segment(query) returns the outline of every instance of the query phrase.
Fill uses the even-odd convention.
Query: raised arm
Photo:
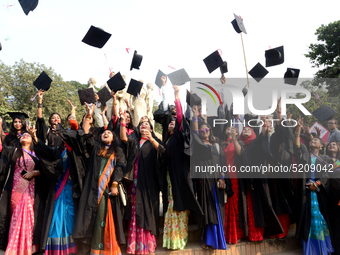
[[[43,98],[44,90],[40,89],[37,95],[38,97],[38,105],[37,114],[37,118],[41,118],[43,117],[42,114],[42,105],[43,107],[42,102]]]
[[[79,127],[76,119],[76,115],[75,112],[76,114],[75,108],[76,110],[76,106],[73,105],[70,100],[67,100],[67,101],[69,104],[71,108],[71,113],[69,117],[69,122],[71,129],[76,130],[78,130]]]
[[[86,135],[87,134],[89,133],[90,126],[90,122],[92,119],[93,111],[94,113],[95,104],[91,105],[93,106],[91,107],[86,103],[85,102],[87,109],[87,113],[84,118],[83,125],[83,129]]]
[[[180,130],[181,132],[181,124],[183,119],[183,115],[182,108],[179,95],[179,89],[177,85],[175,85],[173,86],[175,98],[175,103],[177,115],[177,123],[179,124]]]
[[[126,112],[123,112],[121,108],[118,110],[120,110],[119,115],[120,113],[120,138],[122,142],[126,143],[128,140],[126,133]]]

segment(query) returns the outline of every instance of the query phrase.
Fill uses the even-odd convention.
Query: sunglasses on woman
[[[204,133],[202,132],[207,132],[211,129],[207,128],[204,128],[206,129],[200,129],[200,132]]]

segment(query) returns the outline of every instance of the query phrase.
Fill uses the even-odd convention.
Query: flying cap
[[[284,50],[283,46],[281,46],[276,48],[267,50],[265,52],[266,63],[266,67],[268,67],[278,65],[283,63],[284,61]]]
[[[110,98],[111,100],[111,93],[109,89],[105,86],[97,93],[97,94],[99,98],[99,101],[103,104],[105,104]]]
[[[10,116],[13,120],[17,118],[19,119],[23,119],[28,118],[30,117],[25,113],[21,112],[7,112],[8,116],[9,114]]]
[[[285,84],[296,85],[298,80],[300,70],[298,69],[291,68],[287,68],[287,70],[285,74],[284,75],[284,82]]]
[[[234,15],[235,19],[231,22],[236,32],[239,33],[243,32],[243,33],[247,34],[245,27],[243,23],[243,19],[239,16],[238,17],[235,13]]]
[[[221,57],[219,52],[217,50],[211,54],[204,59],[203,60],[209,72],[210,73],[217,69],[218,67],[222,66],[224,62],[223,61]]]
[[[126,84],[120,72],[119,72],[116,74],[107,81],[107,83],[111,90],[113,90],[116,94],[116,92],[125,88]]]
[[[136,49],[134,52],[134,56],[133,56],[130,68],[130,72],[134,67],[134,69],[138,69],[138,71],[141,64],[143,57],[142,55],[137,54],[137,53]]]
[[[101,48],[104,46],[111,36],[112,35],[106,32],[102,29],[91,25],[90,29],[88,31],[82,41],[83,42],[89,45],[94,47]]]
[[[168,74],[168,76],[173,86],[174,85],[182,85],[191,80],[187,73],[186,73],[185,69],[180,69]]]
[[[248,92],[247,85],[242,89],[242,92],[245,98],[245,96],[246,96]]]
[[[259,63],[257,63],[248,73],[258,82],[260,82],[269,72]]]
[[[315,117],[321,122],[322,122],[329,119],[337,113],[333,108],[328,105],[323,105],[317,109],[316,110],[312,112]]]
[[[156,77],[155,83],[160,89],[163,85],[163,81],[161,79],[162,76],[168,76],[165,74],[160,70],[159,69]]]
[[[222,66],[220,66],[221,75],[222,74],[229,72],[228,71],[228,66],[226,61],[224,61]]]
[[[38,90],[43,89],[45,91],[46,91],[50,88],[52,81],[52,79],[43,71],[37,78],[33,83],[34,85]]]
[[[193,107],[195,105],[201,105],[201,98],[195,93],[191,94],[187,89],[186,102],[191,107]]]
[[[129,85],[128,90],[127,88],[127,93],[132,94],[130,95],[138,96],[138,95],[140,92],[143,86],[143,83],[139,81],[132,79],[131,78]]]
[[[19,4],[20,3],[22,9],[27,16],[29,12],[34,10],[37,6],[38,4],[38,0],[19,0]]]
[[[81,105],[85,105],[85,102],[89,104],[91,103],[95,103],[96,101],[95,94],[93,88],[87,88],[89,89],[78,90],[79,100],[80,98]]]

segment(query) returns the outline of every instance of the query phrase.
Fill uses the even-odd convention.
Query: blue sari
[[[332,245],[329,229],[325,220],[320,210],[317,195],[315,191],[311,191],[311,222],[309,234],[307,242],[302,239],[303,249],[303,255],[317,255],[319,254],[326,255],[334,252],[334,249]],[[314,165],[317,157],[311,156],[311,164]],[[315,173],[313,170],[311,173],[311,179],[315,182]]]
[[[75,216],[74,211],[74,204],[72,190],[73,183],[71,179],[69,179],[69,174],[67,150],[65,149],[61,157],[61,163],[63,164],[64,170],[63,175],[59,178],[58,183],[56,189],[56,194],[55,198],[53,215],[49,231],[45,253],[45,255],[60,255],[73,254],[77,253],[77,244],[72,237],[73,230],[74,226],[74,220]]]

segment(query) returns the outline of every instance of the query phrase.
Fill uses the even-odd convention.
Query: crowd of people
[[[5,254],[32,254],[40,251],[46,254],[121,254],[121,247],[126,247],[127,254],[147,254],[155,252],[157,245],[156,238],[159,234],[160,212],[160,191],[163,197],[163,247],[173,250],[184,249],[188,241],[188,223],[197,225],[200,231],[202,249],[227,249],[227,244],[237,244],[243,238],[256,242],[268,238],[286,239],[291,224],[296,224],[296,237],[302,241],[304,254],[340,254],[340,180],[338,168],[340,168],[340,132],[337,128],[337,120],[329,119],[328,126],[331,134],[326,144],[318,133],[314,134],[305,126],[301,117],[296,117],[296,125],[287,117],[288,126],[281,126],[282,117],[279,99],[277,106],[275,124],[272,116],[260,116],[259,121],[263,125],[249,125],[250,115],[241,116],[233,115],[231,107],[227,105],[218,110],[219,118],[240,120],[236,126],[221,125],[211,126],[212,117],[201,115],[200,105],[188,104],[184,114],[179,95],[179,87],[173,85],[175,105],[154,112],[154,120],[163,126],[162,141],[156,135],[148,115],[133,121],[129,111],[118,107],[116,93],[112,92],[112,118],[108,120],[105,113],[107,106],[101,114],[103,126],[96,127],[93,116],[95,105],[86,104],[87,112],[78,125],[72,103],[67,125],[61,122],[61,115],[53,112],[47,122],[43,117],[43,89],[38,92],[37,120],[35,126],[27,126],[25,120],[28,116],[22,113],[10,113],[13,120],[7,135],[5,119],[0,118],[0,183],[1,187],[0,210],[0,248],[6,250]],[[198,178],[191,178],[192,158],[199,159],[196,163],[201,166],[221,165],[237,167],[259,165],[290,165],[295,163],[316,169],[331,165],[331,172],[306,171],[296,178],[274,178],[270,175],[259,178],[241,178],[237,172],[215,173],[209,176],[202,175]],[[166,77],[162,77],[162,83],[166,86]],[[243,127],[241,119],[246,121]]]

